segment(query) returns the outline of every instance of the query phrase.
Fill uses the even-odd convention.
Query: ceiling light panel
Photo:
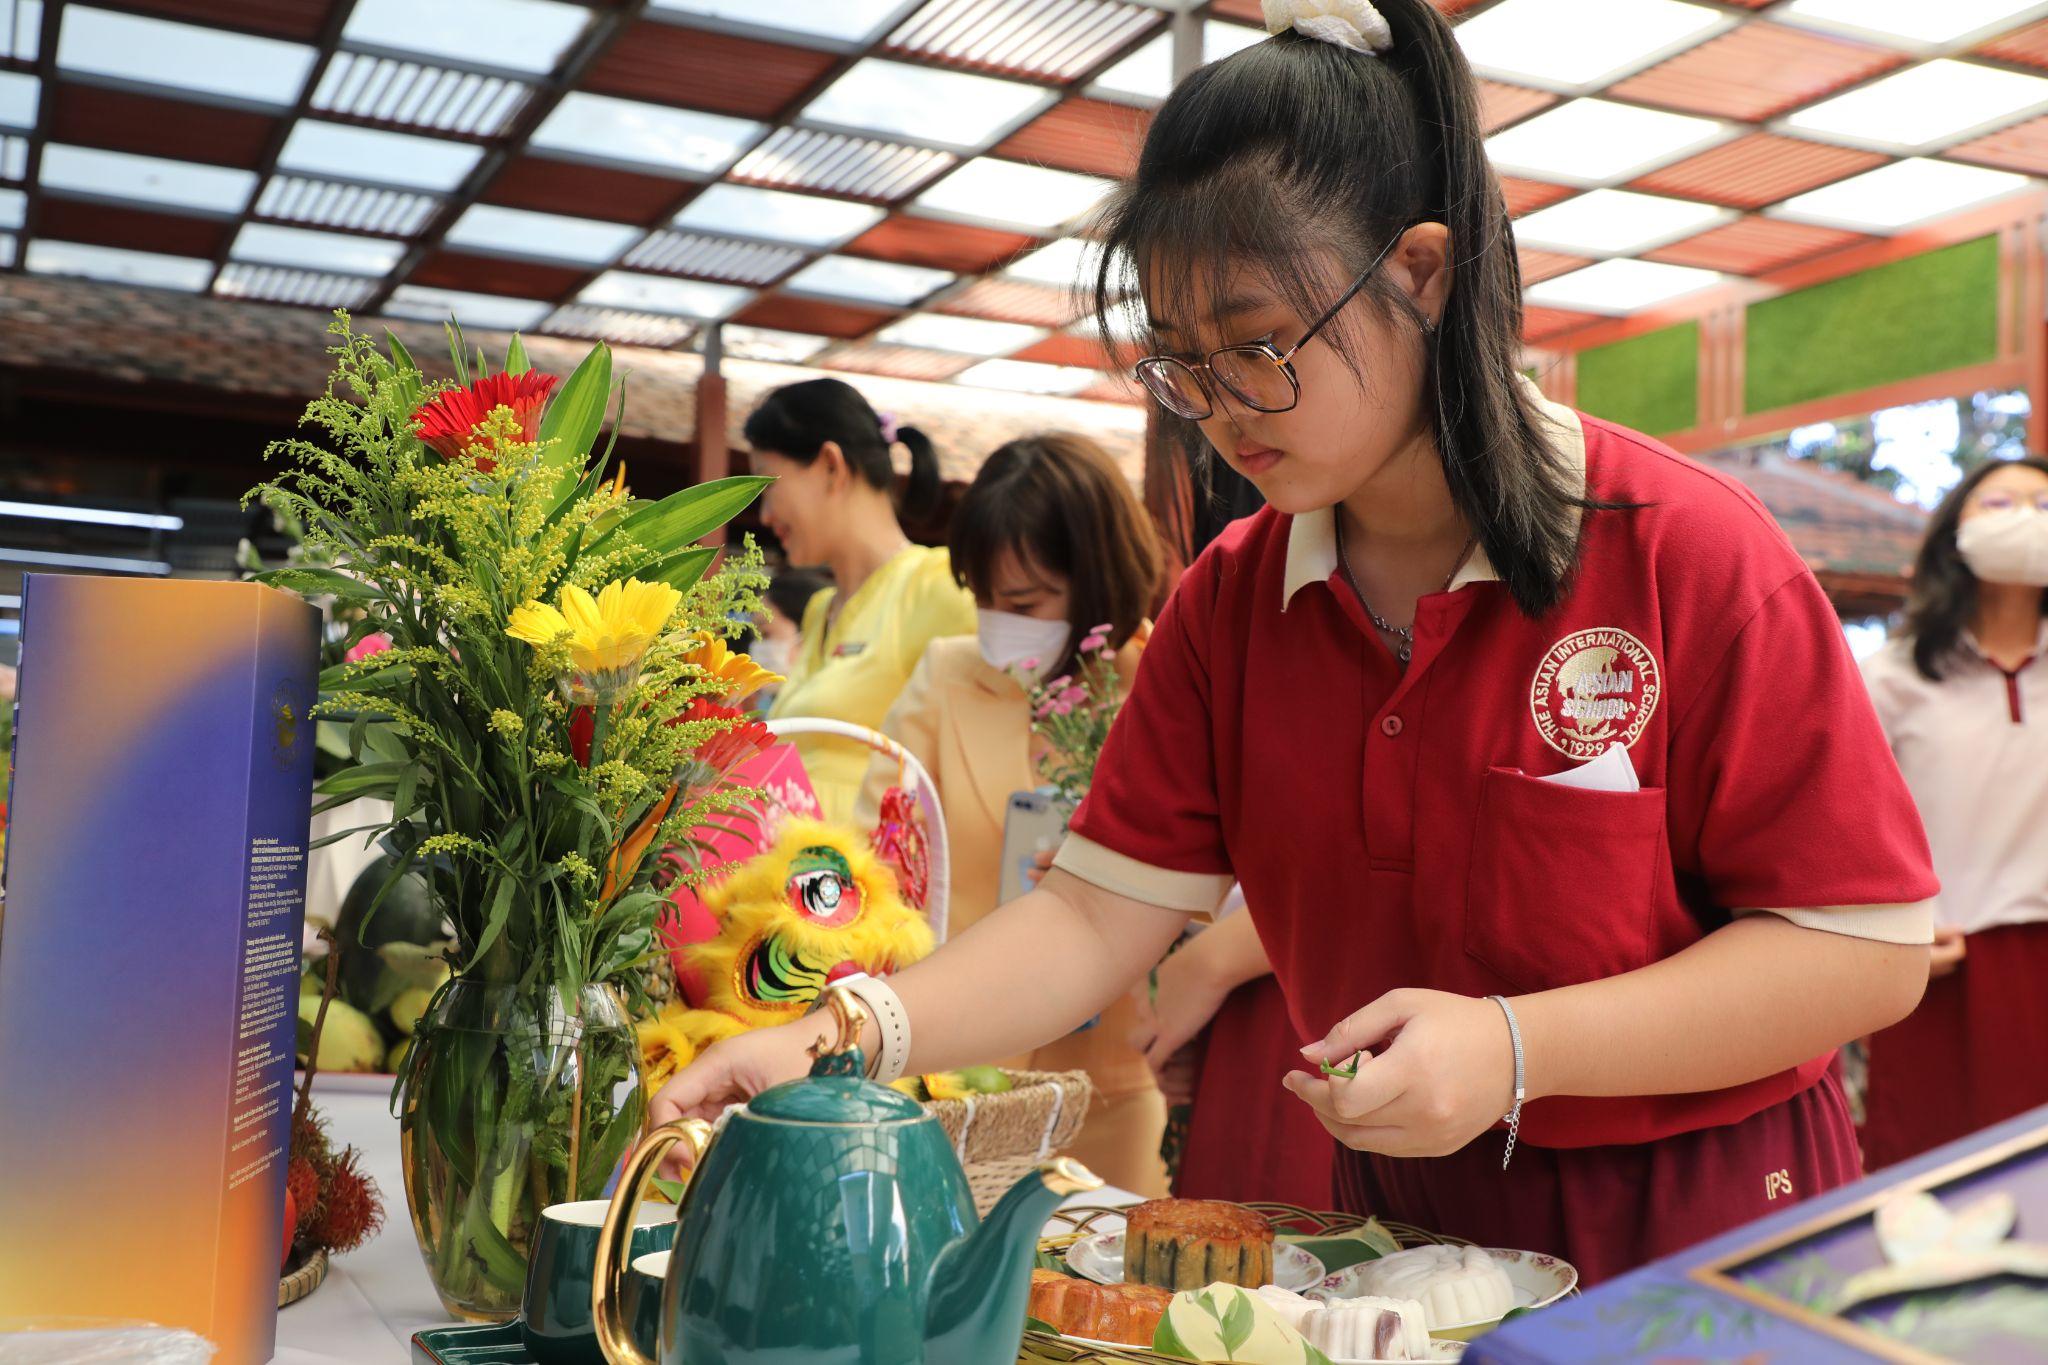
[[[377,289],[376,282],[362,277],[231,261],[222,266],[212,289],[216,296],[331,309],[361,307]]]
[[[694,276],[741,284],[766,285],[782,277],[806,260],[805,253],[797,248],[683,232],[659,231],[649,235],[624,256],[620,263],[628,268]]]
[[[1073,395],[1092,386],[1103,377],[1095,371],[1081,367],[1052,365],[1003,359],[993,359],[980,362],[957,375],[954,382],[970,386],[1046,395]]]
[[[764,126],[754,122],[571,90],[562,99],[531,137],[531,146],[578,154],[592,159],[624,163],[693,175],[709,175],[722,171],[759,137]]]
[[[721,319],[742,307],[753,297],[752,291],[735,286],[691,281],[619,270],[606,271],[579,293],[579,303],[711,320]]]
[[[1522,217],[1513,224],[1516,243],[1583,255],[1628,255],[1685,238],[1732,220],[1735,213],[1707,204],[1621,190],[1596,190]]]
[[[11,127],[26,130],[34,128],[39,107],[41,83],[36,77],[22,73],[0,71],[0,127]]]
[[[1671,0],[1506,0],[1463,21],[1455,32],[1469,61],[1487,74],[1565,89],[1589,89],[1681,51],[1733,26],[1735,19],[1704,6]]]
[[[113,283],[194,292],[205,289],[213,273],[212,262],[192,258],[38,238],[28,243],[24,264],[29,273],[54,276],[75,276]]]
[[[264,264],[380,277],[394,269],[403,255],[407,244],[396,240],[317,231],[250,222],[240,229],[230,253],[233,259]]]
[[[1487,149],[1496,166],[1506,172],[1584,185],[1623,181],[1728,138],[1734,130],[1714,120],[1653,110],[1597,99],[1578,99],[1525,121],[1487,139]]]
[[[2048,106],[2048,78],[1943,58],[1912,67],[1793,113],[1782,121],[1788,129],[1808,135],[1902,151],[1920,151]]]
[[[257,177],[249,171],[55,143],[45,146],[39,172],[40,182],[47,189],[223,214],[239,213],[255,190]]]
[[[590,265],[609,264],[643,236],[639,227],[480,204],[469,207],[448,231],[445,239],[450,245],[514,255]]]
[[[27,63],[33,63],[39,54],[39,43],[43,9],[42,0],[10,0],[9,4],[0,9],[0,58]]]
[[[283,107],[295,104],[318,55],[311,46],[210,28],[72,5],[63,8],[56,63],[63,70]]]
[[[917,208],[1045,231],[1063,225],[1093,210],[1113,188],[1112,182],[1101,178],[987,157],[970,160],[912,201]]]
[[[960,161],[953,153],[815,130],[785,127],[777,129],[731,168],[730,179],[851,195],[870,200],[893,201],[904,197]]]
[[[9,189],[0,189],[0,228],[9,229],[19,229],[24,223],[27,198],[25,191]]]
[[[387,315],[438,323],[452,317],[465,328],[517,331],[533,328],[552,311],[550,304],[542,301],[400,284],[382,309]]]
[[[553,72],[573,42],[587,29],[592,15],[586,7],[547,0],[384,0],[356,0],[342,34],[345,42],[415,53],[441,60],[458,53],[464,61],[482,66],[537,75]]]
[[[2032,182],[2020,175],[1928,159],[1906,159],[1794,197],[1770,211],[1773,216],[1872,233],[1890,233],[2028,188]]]
[[[728,323],[720,329],[721,342],[726,356],[741,359],[797,364],[808,362],[831,343],[829,339],[808,334]]]
[[[802,111],[801,118],[809,122],[903,138],[929,145],[971,151],[985,147],[1004,132],[1050,106],[1058,96],[1039,87],[977,75],[866,57],[850,68]]]
[[[1090,88],[1088,93],[1145,104],[1162,102],[1172,89],[1172,35],[1163,33],[1105,71]],[[1242,25],[1209,20],[1203,26],[1203,64],[1221,60],[1267,37],[1262,30]]]
[[[469,136],[488,137],[503,133],[531,95],[532,87],[520,82],[388,57],[341,51],[328,64],[309,103],[315,111]]]
[[[2038,0],[1791,0],[1772,9],[1770,18],[1853,33],[1907,46],[1942,45],[2003,27],[2005,23],[2038,8]]]
[[[886,210],[870,206],[791,193],[722,183],[709,187],[675,217],[673,226],[827,248],[842,244],[883,220]]]
[[[540,329],[550,333],[605,340],[625,344],[667,348],[687,339],[695,329],[694,322],[670,316],[616,309],[571,305],[554,311]]]
[[[881,304],[910,306],[953,282],[957,276],[942,270],[841,256],[828,256],[812,263],[783,282],[786,289]]]
[[[997,322],[935,314],[914,314],[892,323],[876,334],[876,342],[982,356],[1006,355],[1031,345],[1048,335],[1047,330],[1018,324]]]
[[[279,169],[421,190],[449,192],[457,188],[482,157],[482,148],[441,139],[353,127],[303,118],[294,125],[278,157]]]
[[[1525,297],[1531,305],[1579,311],[1624,315],[1653,307],[1722,283],[1726,277],[1713,271],[1634,260],[1609,260],[1548,280],[1527,289]]]
[[[904,8],[901,0],[777,0],[771,17],[763,13],[762,0],[653,0],[652,10],[721,21],[762,29],[793,32],[839,44],[855,44],[869,37]]]
[[[257,199],[256,216],[365,232],[405,236],[417,235],[440,206],[441,201],[425,194],[364,186],[351,183],[280,174],[267,181]]]
[[[1098,255],[1093,244],[1084,239],[1070,237],[1061,239],[1022,256],[1005,268],[1004,273],[1011,277],[1073,291],[1094,288]]]

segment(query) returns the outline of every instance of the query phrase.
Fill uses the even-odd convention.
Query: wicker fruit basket
[[[1084,1071],[1052,1072],[1010,1071],[1011,1091],[927,1102],[925,1107],[939,1121],[965,1167],[978,1213],[985,1216],[1007,1190],[1044,1160],[1070,1146],[1081,1130],[1092,1096],[1092,1086]]]
[[[1018,1365],[1190,1365],[1186,1361],[1160,1355],[1140,1347],[1082,1346],[1055,1334],[1027,1330],[1020,1347]],[[1252,1202],[1245,1206],[1268,1217],[1278,1233],[1310,1237],[1340,1237],[1365,1226],[1369,1218],[1345,1213],[1317,1212],[1286,1204]],[[1042,1262],[1062,1258],[1069,1247],[1107,1220],[1121,1218],[1125,1210],[1099,1207],[1079,1207],[1056,1214],[1056,1221],[1071,1224],[1072,1231],[1044,1237],[1039,1248]],[[1380,1225],[1404,1248],[1421,1245],[1458,1242],[1406,1224],[1381,1221]]]

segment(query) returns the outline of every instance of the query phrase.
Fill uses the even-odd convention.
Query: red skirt
[[[1301,1068],[1300,1046],[1276,980],[1269,975],[1233,991],[1210,1026],[1187,1139],[1174,1189],[1178,1197],[1236,1201],[1276,1201],[1318,1211],[1329,1205],[1335,1143],[1308,1107],[1280,1084],[1285,1075]]]
[[[2048,1102],[2048,953],[2048,922],[1996,927],[1967,935],[1967,953],[1955,972],[1931,980],[1920,1006],[1906,1019],[1870,1038],[1864,1149],[1871,1170],[1906,1160]]]
[[[1403,1222],[1491,1247],[1548,1252],[1576,1266],[1584,1284],[1597,1284],[1861,1176],[1855,1132],[1836,1069],[1831,1068],[1815,1086],[1744,1120],[1637,1145],[1578,1148],[1517,1147],[1507,1172],[1500,1167],[1506,1134],[1491,1131],[1452,1156],[1430,1159],[1401,1159],[1344,1150],[1337,1165],[1339,1207]]]

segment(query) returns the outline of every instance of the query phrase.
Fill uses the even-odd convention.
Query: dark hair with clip
[[[1288,32],[1200,69],[1178,86],[1151,124],[1135,174],[1107,207],[1093,293],[1105,345],[1118,352],[1115,335],[1148,330],[1143,293],[1150,286],[1152,311],[1165,315],[1199,283],[1220,284],[1235,271],[1266,285],[1304,320],[1316,319],[1396,236],[1418,222],[1441,222],[1449,231],[1451,284],[1440,326],[1424,343],[1435,439],[1452,496],[1522,611],[1538,615],[1558,602],[1576,556],[1578,481],[1546,439],[1546,422],[1519,378],[1521,308],[1519,268],[1502,189],[1487,157],[1475,81],[1446,20],[1425,0],[1374,0],[1393,33],[1389,50],[1372,56]],[[1372,371],[1358,332],[1341,313],[1322,333],[1363,383]],[[1387,316],[1416,318],[1409,300],[1378,271],[1360,296]],[[1195,425],[1162,413],[1193,452],[1202,445]],[[1335,258],[1341,275],[1302,267]]]
[[[1978,580],[1965,562],[1956,543],[1965,502],[1985,480],[1997,471],[2017,465],[2048,474],[2048,458],[2028,457],[2023,459],[1990,461],[1969,473],[1944,499],[1933,513],[1917,556],[1902,634],[1911,640],[1915,667],[1929,681],[1940,681],[1976,611]],[[2044,614],[2048,614],[2048,598],[2044,598]]]
[[[748,446],[807,465],[816,460],[826,442],[836,442],[849,468],[867,485],[886,492],[895,488],[895,473],[880,416],[856,388],[841,380],[820,378],[784,386],[769,393],[747,419],[743,433]],[[918,428],[902,425],[894,432],[895,440],[909,449],[912,468],[897,506],[901,516],[919,522],[935,512],[943,490],[937,453],[931,441]]]

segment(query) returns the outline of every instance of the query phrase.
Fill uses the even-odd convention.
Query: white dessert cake
[[[1373,1297],[1337,1301],[1306,1313],[1299,1328],[1308,1341],[1336,1361],[1424,1361],[1431,1358],[1431,1346],[1422,1305],[1414,1300]]]
[[[1514,1290],[1504,1270],[1483,1248],[1430,1245],[1409,1249],[1366,1264],[1359,1269],[1359,1285],[1366,1295],[1419,1301],[1424,1310],[1429,1331],[1501,1318],[1514,1306]]]

